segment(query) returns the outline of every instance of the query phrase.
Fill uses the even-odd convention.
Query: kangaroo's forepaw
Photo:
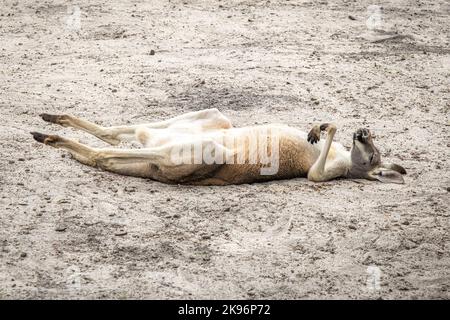
[[[320,142],[320,136],[321,130],[320,126],[317,125],[313,127],[308,134],[307,141],[312,144],[317,143],[319,140]]]
[[[317,143],[319,140],[320,142],[320,136],[322,131],[328,131],[336,127],[333,125],[328,123],[324,123],[319,126],[320,125],[315,125],[310,131],[308,134],[307,141],[311,143],[312,144]]]
[[[36,132],[30,132],[33,136],[34,139],[39,142],[42,143],[49,145],[54,145],[59,139],[59,137],[55,135],[49,135]]]

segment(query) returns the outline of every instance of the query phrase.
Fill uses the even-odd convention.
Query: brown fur
[[[247,144],[238,149],[235,155],[235,164],[224,164],[214,172],[213,176],[204,179],[192,181],[186,178],[185,182],[200,185],[209,185],[216,184],[220,185],[248,183],[284,179],[288,179],[296,177],[306,177],[308,171],[318,158],[319,152],[308,143],[290,136],[279,135],[279,142],[279,171],[274,175],[261,175],[260,170],[264,165],[260,163],[254,164],[249,164],[248,140],[246,140]],[[240,153],[243,154],[245,159],[245,164],[236,164],[236,160]],[[268,150],[272,147],[269,141]],[[267,155],[271,156],[270,151]]]

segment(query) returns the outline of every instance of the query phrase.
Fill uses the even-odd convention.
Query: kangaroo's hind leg
[[[154,148],[132,149],[94,148],[87,146],[72,140],[55,135],[48,135],[35,132],[32,132],[33,138],[37,141],[56,148],[61,148],[66,150],[73,155],[75,159],[84,164],[120,174],[139,177],[148,178],[168,183],[184,183],[203,178],[222,165],[228,157],[232,157],[232,151],[225,148],[221,145],[211,140],[203,140],[163,146]],[[196,153],[190,148],[197,144],[200,148],[200,154]]]
[[[135,137],[135,131],[140,125],[128,125],[108,127],[104,127],[83,119],[70,115],[53,115],[44,113],[40,115],[44,121],[61,125],[65,127],[70,127],[78,129],[86,132],[91,134],[104,141],[112,145],[116,145],[123,141],[134,141]]]
[[[96,151],[95,149],[69,139],[63,138],[59,136],[55,135],[49,135],[36,132],[31,132],[35,140],[41,143],[57,148],[62,148],[68,150],[72,155],[75,159],[84,164],[91,166],[95,166],[95,161]]]
[[[193,125],[199,125],[203,128],[229,128],[232,126],[230,121],[221,113],[216,109],[208,109],[199,111],[187,113],[167,120],[157,122],[134,125],[126,125],[106,127],[101,126],[89,121],[70,115],[63,115],[41,114],[42,120],[52,123],[58,124],[67,127],[72,127],[87,132],[112,145],[116,145],[123,141],[134,141],[139,140],[136,136],[136,131],[140,128],[161,129],[165,129],[171,126],[178,127],[185,127],[189,128]]]
[[[48,135],[36,132],[32,132],[33,138],[37,141],[56,148],[61,148],[67,150],[75,159],[84,164],[125,175],[148,178],[152,178],[151,166],[156,163],[166,165],[165,160],[166,158],[158,148],[150,149],[123,149],[101,148],[93,148],[77,142],[73,140],[61,137],[57,135]]]

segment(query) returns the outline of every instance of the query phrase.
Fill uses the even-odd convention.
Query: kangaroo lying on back
[[[55,147],[68,150],[76,160],[84,164],[125,175],[149,178],[165,183],[205,185],[217,185],[238,184],[299,177],[306,177],[312,181],[326,181],[338,178],[359,178],[384,182],[403,183],[404,168],[395,164],[382,163],[379,151],[374,145],[371,133],[366,129],[358,129],[353,136],[353,146],[349,152],[340,144],[333,142],[336,126],[332,124],[315,125],[308,134],[294,128],[282,125],[268,125],[234,128],[229,119],[216,109],[209,109],[178,116],[165,121],[139,125],[105,127],[68,115],[57,115],[41,114],[42,120],[85,131],[114,146],[123,141],[139,141],[144,147],[139,149],[95,148],[58,136],[31,132],[36,141]],[[327,131],[326,141],[320,140],[321,131]]]

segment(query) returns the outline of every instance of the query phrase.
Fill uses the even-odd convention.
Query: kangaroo
[[[334,124],[315,125],[308,133],[285,125],[274,124],[234,128],[229,119],[216,109],[208,109],[189,113],[163,121],[145,124],[104,127],[70,115],[60,115],[40,114],[43,120],[52,123],[85,131],[112,145],[118,145],[121,141],[138,142],[144,147],[139,149],[93,148],[70,139],[36,132],[31,132],[35,140],[50,146],[67,150],[75,159],[84,164],[120,174],[153,179],[164,183],[202,185],[224,185],[250,183],[299,177],[307,177],[309,181],[321,182],[339,178],[365,179],[394,183],[405,183],[402,174],[406,174],[405,169],[398,164],[382,163],[380,153],[374,144],[371,132],[367,129],[358,129],[353,135],[353,144],[350,151],[340,144],[332,141],[337,129]],[[321,132],[326,132],[326,141],[320,140]]]

